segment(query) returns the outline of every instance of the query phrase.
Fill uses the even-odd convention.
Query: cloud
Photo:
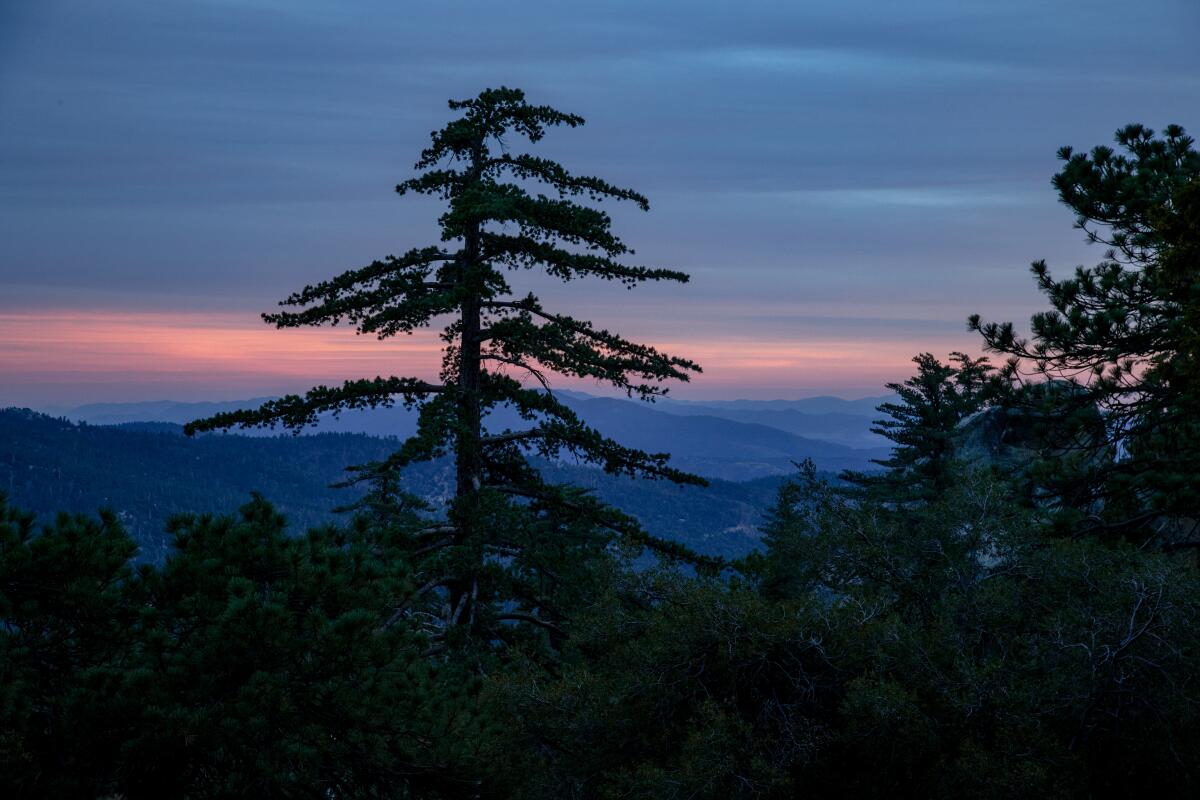
[[[1057,146],[1102,144],[1124,122],[1200,124],[1194,45],[1200,10],[1194,0],[1154,0],[1133,14],[1115,0],[850,2],[523,2],[517,5],[426,0],[331,3],[314,0],[131,0],[17,1],[0,12],[0,309],[76,309],[91,312],[256,313],[305,283],[436,238],[434,205],[392,195],[431,131],[448,117],[444,101],[503,83],[523,86],[534,99],[586,115],[587,128],[553,133],[539,148],[542,154],[651,194],[652,213],[613,212],[619,228],[644,260],[693,271],[694,284],[679,290],[650,289],[641,300],[534,279],[530,285],[616,329],[700,341],[714,330],[774,342],[781,320],[810,307],[861,320],[863,342],[895,318],[918,320],[893,333],[914,353],[971,312],[1022,319],[1040,305],[1024,271],[1035,257],[1069,265],[1093,259],[1048,188]],[[787,331],[804,347],[854,333],[814,318]]]

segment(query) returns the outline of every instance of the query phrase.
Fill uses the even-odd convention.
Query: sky
[[[1200,128],[1200,1],[1004,0],[742,2],[362,0],[0,0],[0,405],[62,406],[101,401],[241,399],[376,374],[435,376],[438,342],[426,334],[381,342],[341,329],[273,331],[257,315],[303,285],[437,239],[435,202],[394,195],[432,131],[450,118],[445,101],[501,85],[521,87],[532,100],[585,116],[586,128],[554,131],[536,149],[574,170],[636,188],[650,197],[651,211],[611,207],[615,226],[643,263],[688,271],[692,282],[636,288],[518,276],[517,289],[542,293],[547,305],[701,362],[705,373],[672,393],[681,399],[875,395],[909,374],[914,353],[979,349],[964,323],[970,313],[1022,323],[1043,304],[1026,270],[1041,257],[1059,271],[1098,260],[1050,189],[1058,147],[1103,145],[1127,122]]]

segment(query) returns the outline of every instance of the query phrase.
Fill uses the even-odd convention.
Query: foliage
[[[560,675],[521,670],[494,679],[485,695],[488,710],[506,723],[504,737],[493,742],[492,781],[502,796],[529,798],[716,798],[779,795],[789,784],[789,776],[811,758],[828,734],[822,719],[811,711],[833,688],[821,641],[813,637],[812,617],[793,606],[768,602],[746,585],[731,587],[710,579],[691,580],[669,573],[629,576],[616,587],[611,601],[579,623]]]
[[[257,498],[237,517],[179,517],[172,525],[176,548],[164,567],[129,568],[133,544],[113,518],[62,517],[38,534],[28,519],[0,502],[0,670],[3,680],[3,780],[14,796],[263,796],[361,797],[458,796],[472,792],[473,779],[458,770],[485,723],[474,711],[474,684],[461,665],[432,663],[425,657],[431,643],[396,611],[411,588],[411,577],[395,550],[405,539],[379,536],[379,527],[362,524],[314,529],[301,537],[285,537],[282,517]]]
[[[136,548],[111,514],[95,519],[61,514],[44,534],[38,535],[31,515],[14,510],[0,492],[0,780],[15,796],[99,796],[107,787],[103,779],[120,757],[121,738],[112,737],[113,728],[133,724],[139,715],[140,697],[133,689],[138,677],[128,656],[135,647],[139,610],[126,591],[132,572],[127,562]]]
[[[986,359],[975,359],[956,351],[950,355],[950,363],[944,364],[927,352],[913,358],[918,373],[902,383],[890,383],[886,386],[898,395],[898,402],[887,402],[877,408],[888,417],[876,422],[872,431],[892,441],[894,445],[890,458],[874,462],[885,469],[878,473],[844,472],[842,479],[876,498],[895,502],[928,501],[942,496],[949,487],[954,474],[961,423],[983,407],[985,391],[991,369]]]
[[[280,328],[350,322],[358,332],[384,338],[410,333],[446,317],[440,383],[395,376],[356,380],[265,403],[259,410],[225,413],[187,425],[188,433],[221,428],[283,425],[294,430],[315,422],[319,413],[404,404],[419,407],[418,431],[387,458],[360,469],[360,479],[381,487],[393,485],[398,469],[451,454],[456,464],[455,492],[445,522],[417,532],[411,556],[421,592],[434,594],[442,628],[462,626],[483,644],[506,637],[506,628],[495,623],[515,618],[553,633],[560,629],[565,610],[544,588],[562,586],[558,572],[601,558],[614,540],[652,547],[668,557],[684,554],[679,547],[646,535],[632,520],[577,490],[549,485],[525,457],[529,451],[544,458],[567,456],[617,474],[667,478],[680,483],[704,484],[703,480],[669,467],[667,454],[651,454],[618,445],[587,425],[552,394],[546,373],[598,380],[645,400],[664,393],[663,379],[685,380],[700,367],[581,320],[546,309],[534,294],[517,295],[509,284],[510,273],[537,268],[564,281],[592,277],[633,286],[645,281],[687,281],[682,272],[622,263],[633,251],[612,232],[609,214],[575,199],[629,201],[646,211],[646,197],[595,177],[575,175],[553,161],[508,149],[515,136],[537,144],[551,127],[583,125],[582,117],[527,103],[522,91],[500,87],[448,105],[462,115],[434,133],[414,168],[420,173],[398,185],[396,192],[428,195],[446,202],[439,220],[442,244],[411,249],[300,290],[281,302],[286,309],[263,318]],[[531,426],[523,430],[488,430],[487,411],[496,407],[511,407]],[[539,389],[526,388],[518,379],[532,379]]]
[[[1083,154],[1064,147],[1059,154],[1065,165],[1053,180],[1061,200],[1072,209],[1090,241],[1108,245],[1106,259],[1093,268],[1077,267],[1072,278],[1054,279],[1044,260],[1032,264],[1036,282],[1053,307],[1031,318],[1032,339],[1018,337],[1011,323],[983,323],[976,314],[969,325],[982,334],[987,350],[1012,357],[1003,374],[1011,388],[1006,404],[1022,406],[1054,423],[1044,426],[1044,455],[1058,463],[1051,467],[1056,502],[1075,519],[1075,530],[1125,537],[1169,547],[1190,544],[1186,513],[1197,501],[1200,432],[1196,427],[1197,400],[1195,323],[1200,301],[1195,243],[1200,224],[1200,154],[1182,128],[1170,125],[1161,138],[1143,126],[1133,124],[1116,133],[1123,154],[1103,146]]]
[[[748,567],[753,584],[646,576],[629,584],[578,634],[558,676],[524,671],[492,681],[489,710],[506,721],[495,760],[505,797],[835,797],[1190,796],[1195,792],[1200,691],[1192,680],[1200,645],[1193,624],[1200,584],[1193,568],[1164,555],[1044,537],[1040,527],[989,477],[964,478],[934,503],[906,507],[853,498],[810,476],[791,488],[792,514],[775,526],[766,558]],[[765,575],[775,576],[771,593],[754,591]]]
[[[1188,565],[1128,548],[1107,549],[1091,541],[1047,540],[1029,513],[1013,502],[1007,488],[985,476],[966,477],[929,508],[900,509],[869,503],[849,503],[818,482],[807,486],[808,511],[774,537],[783,544],[768,559],[784,558],[776,568],[793,570],[793,591],[807,590],[830,599],[827,647],[847,672],[838,757],[864,771],[863,794],[885,794],[890,789],[935,795],[1004,796],[1041,794],[1184,793],[1197,778],[1192,769],[1200,739],[1191,734],[1200,696],[1179,679],[1190,674],[1199,643],[1188,620],[1195,612],[1197,577]]]

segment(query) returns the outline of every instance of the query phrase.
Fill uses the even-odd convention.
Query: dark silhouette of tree
[[[1092,241],[1108,246],[1104,261],[1093,267],[1077,267],[1072,278],[1054,279],[1044,260],[1032,264],[1033,275],[1053,308],[1033,315],[1029,340],[1018,336],[1011,323],[983,323],[977,314],[968,320],[989,351],[1011,356],[1003,374],[1012,390],[1006,402],[1035,408],[1048,425],[1045,445],[1054,462],[1058,493],[1078,516],[1076,530],[1154,538],[1168,546],[1180,539],[1178,525],[1164,523],[1163,512],[1178,517],[1195,504],[1200,477],[1200,432],[1197,428],[1195,323],[1200,316],[1200,286],[1197,282],[1197,236],[1200,231],[1200,156],[1182,127],[1169,126],[1162,137],[1138,124],[1116,132],[1123,154],[1104,146],[1082,154],[1064,146],[1058,155],[1066,164],[1052,180],[1062,202],[1075,211],[1077,224]]]
[[[959,426],[969,416],[980,410],[984,402],[984,394],[992,368],[985,358],[974,359],[964,353],[954,352],[945,364],[928,352],[912,358],[918,369],[916,375],[901,383],[888,383],[887,388],[899,395],[899,402],[883,403],[877,409],[887,417],[876,421],[872,431],[891,440],[895,444],[889,458],[874,461],[885,469],[881,472],[843,472],[841,478],[878,500],[900,502],[936,499],[945,493],[955,476],[956,443],[960,435]]]
[[[669,467],[667,454],[651,454],[623,447],[585,424],[550,392],[549,375],[596,379],[647,401],[666,392],[659,383],[667,379],[687,380],[699,366],[575,318],[549,310],[532,294],[518,295],[509,283],[510,275],[537,268],[564,281],[592,277],[633,286],[645,281],[687,281],[683,272],[625,264],[621,259],[633,253],[612,231],[609,215],[576,199],[627,201],[648,210],[645,196],[594,177],[575,175],[553,161],[508,149],[514,137],[537,143],[550,127],[583,125],[582,117],[527,103],[521,90],[501,88],[448,104],[462,115],[435,133],[414,168],[421,174],[396,186],[398,193],[431,195],[447,203],[439,221],[443,242],[385,258],[296,292],[280,304],[291,309],[264,315],[266,322],[282,328],[350,322],[360,333],[385,338],[409,333],[447,317],[440,383],[409,377],[375,377],[280,398],[251,411],[220,414],[188,425],[188,433],[233,427],[282,426],[297,430],[316,421],[318,414],[401,403],[419,407],[418,432],[386,460],[356,469],[358,478],[386,487],[405,465],[453,454],[456,478],[447,520],[413,533],[411,554],[425,582],[420,590],[440,597],[445,627],[485,628],[491,637],[508,635],[503,620],[530,623],[558,636],[563,612],[547,599],[546,584],[565,585],[558,569],[602,554],[615,537],[677,554],[681,549],[643,535],[630,519],[610,511],[579,490],[548,485],[526,461],[527,452],[550,458],[569,457],[600,466],[607,471],[697,484],[704,481]],[[489,430],[487,411],[498,406],[512,407],[530,426],[520,430]]]
[[[179,515],[171,524],[173,551],[162,566],[132,564],[136,546],[114,515],[61,515],[40,529],[0,494],[0,794],[6,797],[179,797],[183,796],[462,797],[477,794],[467,762],[479,725],[466,664],[433,664],[422,656],[429,638],[412,624],[385,625],[413,578],[389,531],[356,520],[344,528],[325,526],[296,535],[270,505],[257,496],[235,516]]]
[[[784,488],[749,580],[723,580],[645,573],[630,581],[646,601],[601,607],[576,628],[571,648],[579,652],[550,677],[531,670],[516,671],[491,685],[498,742],[488,762],[497,796],[542,798],[583,797],[793,798],[798,797],[1190,797],[1196,794],[1200,686],[1186,679],[1197,667],[1200,576],[1191,564],[1150,551],[1047,536],[1034,510],[1013,502],[1006,486],[979,470],[931,503],[900,504],[848,497],[810,472]]]
[[[60,513],[51,525],[36,526],[33,516],[11,507],[4,492],[0,492],[0,794],[10,797],[98,796],[108,787],[96,777],[108,773],[122,743],[112,735],[113,720],[125,720],[138,713],[138,695],[120,691],[129,671],[128,661],[122,659],[136,639],[139,611],[124,589],[134,574],[129,561],[137,549],[113,514],[105,511],[98,519]]]

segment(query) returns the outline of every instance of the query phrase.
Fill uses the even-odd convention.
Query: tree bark
[[[459,284],[466,290],[461,309],[461,321],[458,386],[460,390],[456,455],[456,504],[459,514],[457,539],[461,542],[472,532],[478,518],[477,508],[483,473],[480,387],[481,381],[481,337],[482,287],[478,286],[480,251],[481,225],[474,222],[465,234],[458,274]],[[471,570],[459,584],[450,587],[451,624],[474,620],[473,602],[477,593],[475,570]],[[481,139],[466,180],[468,185],[479,180],[482,170],[483,143]]]

